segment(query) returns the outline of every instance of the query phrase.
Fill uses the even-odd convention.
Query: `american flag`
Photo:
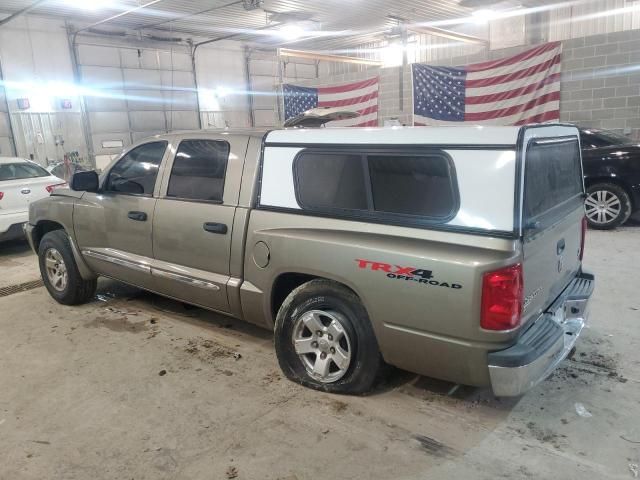
[[[421,64],[412,64],[413,83],[414,125],[437,125],[464,122],[476,124],[501,125],[517,125],[559,120],[561,42],[551,42],[505,59],[474,64],[462,67],[438,67]]]
[[[378,76],[364,81],[326,87],[306,87],[289,84],[284,84],[283,89],[285,120],[296,116],[311,108],[322,107],[344,107],[345,109],[358,111],[361,116],[350,119],[334,121],[327,124],[329,126],[359,126],[378,126]]]

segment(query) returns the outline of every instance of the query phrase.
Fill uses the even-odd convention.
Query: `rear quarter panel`
[[[483,331],[479,326],[481,275],[485,271],[516,262],[520,254],[518,241],[506,239],[405,227],[375,224],[263,210],[253,210],[250,218],[245,259],[245,283],[243,287],[243,306],[246,319],[257,323],[251,316],[262,315],[272,327],[271,287],[279,275],[294,272],[332,279],[349,287],[359,296],[367,310],[384,358],[389,363],[418,373],[480,385],[487,384],[486,352],[508,345],[517,332],[501,333]],[[259,268],[254,259],[255,245],[262,241],[269,247],[270,261],[266,268]],[[403,272],[418,270],[425,281],[407,280]],[[259,310],[255,301],[261,297]]]

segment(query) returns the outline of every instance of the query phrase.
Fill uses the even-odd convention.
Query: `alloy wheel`
[[[599,225],[604,225],[613,221],[621,214],[622,206],[620,199],[616,194],[608,190],[597,190],[590,193],[585,200],[585,212],[590,221]]]
[[[68,282],[68,274],[66,265],[62,256],[58,250],[54,248],[51,248],[46,251],[45,258],[45,265],[47,277],[49,282],[54,289],[61,292],[65,290]]]
[[[351,363],[352,353],[352,345],[344,326],[346,322],[343,316],[338,312],[331,310],[309,310],[298,317],[293,327],[292,340],[295,351],[310,376],[321,383],[332,383],[343,377],[347,372]]]

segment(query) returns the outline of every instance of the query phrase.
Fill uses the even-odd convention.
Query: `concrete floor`
[[[91,304],[74,308],[57,305],[42,287],[0,298],[0,479],[304,479],[452,479],[541,478],[546,479],[631,478],[640,461],[640,294],[640,221],[613,232],[588,232],[585,266],[597,272],[597,285],[590,324],[572,360],[565,362],[556,374],[521,399],[497,400],[488,391],[462,387],[450,396],[446,394],[453,385],[396,371],[385,385],[368,397],[347,397],[316,393],[285,380],[279,372],[269,332],[108,281],[101,281],[98,298]],[[38,279],[37,262],[24,243],[0,245],[0,286]],[[592,414],[588,418],[577,415],[576,402]]]

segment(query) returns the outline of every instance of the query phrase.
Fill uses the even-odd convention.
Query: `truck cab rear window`
[[[406,215],[436,220],[449,219],[456,208],[457,202],[453,171],[450,159],[442,152],[419,154],[392,151],[364,153],[320,152],[305,150],[299,154],[294,163],[297,201],[305,209],[321,211],[351,211],[355,214],[387,214]]]
[[[524,211],[525,221],[530,221],[573,198],[579,196],[583,193],[583,184],[579,149],[577,139],[570,139],[563,141],[535,141],[528,147],[525,160]]]

